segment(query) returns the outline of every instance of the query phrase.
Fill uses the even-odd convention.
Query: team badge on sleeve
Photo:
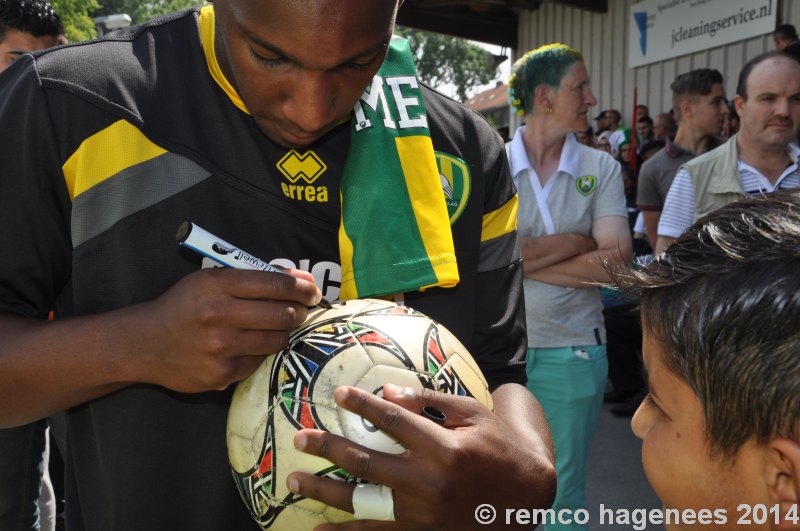
[[[469,168],[464,161],[454,156],[436,151],[435,157],[440,176],[451,225],[459,218],[466,206],[471,192],[471,177]]]
[[[585,176],[578,177],[576,181],[576,187],[580,194],[586,197],[593,193],[595,189],[597,184],[597,178],[593,175],[583,175]]]

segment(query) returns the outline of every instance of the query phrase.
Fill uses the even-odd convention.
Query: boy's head
[[[649,480],[667,508],[725,510],[727,527],[736,528],[743,511],[739,505],[777,507],[776,513],[785,516],[798,501],[800,482],[800,192],[779,192],[730,204],[696,223],[647,268],[617,276],[622,288],[640,293],[644,337],[643,350],[651,392],[632,420],[634,433],[643,440],[643,463]],[[797,520],[783,523],[800,530]]]
[[[65,42],[63,25],[50,3],[45,0],[0,0],[0,72],[6,69],[21,54],[51,47]]]

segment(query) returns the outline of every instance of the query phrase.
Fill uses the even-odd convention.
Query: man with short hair
[[[22,56],[5,73],[0,88],[0,173],[0,215],[8,229],[0,232],[0,425],[11,427],[68,408],[67,528],[104,531],[257,530],[248,506],[261,517],[302,496],[362,517],[398,522],[357,522],[349,527],[454,530],[474,527],[476,506],[491,504],[503,515],[510,508],[550,507],[555,494],[553,453],[545,416],[524,385],[526,344],[522,273],[516,229],[517,200],[501,139],[486,121],[418,82],[407,41],[391,37],[400,0],[215,0],[212,4],[161,17],[117,33],[113,38]],[[409,451],[396,455],[375,451],[321,429],[298,430],[294,447],[370,482],[368,487],[292,471],[286,476],[272,476],[271,448],[266,438],[252,476],[257,491],[243,503],[232,478],[226,450],[226,421],[234,384],[253,373],[269,354],[285,349],[291,333],[321,300],[379,297],[395,297],[446,326],[470,351],[489,382],[495,411],[471,398],[385,384],[375,394],[353,387],[337,388],[336,405],[387,431]],[[175,232],[185,221],[192,221],[288,272],[204,268],[203,257],[175,243]],[[324,345],[301,362],[304,378],[311,378],[337,349]],[[268,490],[278,482],[292,493],[274,504]],[[63,301],[65,317],[46,322],[47,311]],[[440,425],[420,414],[425,407],[437,410]],[[446,367],[448,382],[457,382],[458,367]],[[303,413],[303,425],[319,427],[318,421]]]
[[[658,227],[658,240],[655,253],[660,252],[696,220],[724,205],[742,197],[800,186],[797,161],[800,150],[793,142],[800,127],[800,63],[781,51],[771,51],[751,59],[740,72],[734,104],[741,120],[740,131],[721,146],[683,165],[676,175],[666,198]]]
[[[695,70],[679,75],[671,85],[673,104],[678,122],[678,128],[674,139],[667,138],[664,148],[641,166],[637,191],[637,208],[642,211],[647,235],[652,247],[657,241],[657,232],[658,224],[666,197],[676,173],[682,165],[701,153],[712,150],[721,144],[721,140],[715,136],[720,134],[728,108],[723,86],[723,77],[719,71],[705,68]]]
[[[665,112],[666,113],[660,113],[654,118],[653,129],[653,135],[655,140],[661,140],[665,141],[668,139],[673,138],[677,131],[677,127],[675,119],[673,115]]]
[[[787,53],[800,62],[800,43],[796,29],[792,24],[782,24],[777,26],[773,34],[773,38],[776,49]]]
[[[637,124],[640,119],[644,117],[649,117],[649,109],[647,105],[643,104],[638,104],[635,108],[635,114],[634,119]]]
[[[64,30],[60,17],[55,13],[50,3],[45,0],[0,0],[0,72],[9,67],[21,54],[44,49],[65,43]]]
[[[48,471],[49,457],[48,424],[44,418],[34,422],[11,428],[0,429],[0,506],[0,529],[29,530],[52,530],[55,526],[56,503]],[[7,69],[22,54],[52,47],[65,42],[64,29],[60,18],[47,0],[0,0],[0,73]]]
[[[800,192],[786,190],[730,203],[698,221],[648,266],[617,275],[616,279],[623,289],[639,294],[643,329],[643,350],[649,383],[649,395],[636,413],[630,425],[642,442],[642,462],[648,479],[664,506],[663,522],[670,518],[669,528],[696,528],[739,529],[759,518],[757,529],[800,529],[800,309]],[[767,519],[753,511],[767,507]],[[705,523],[696,517],[706,510]]]

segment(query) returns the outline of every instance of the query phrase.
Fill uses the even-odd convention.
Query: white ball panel
[[[352,515],[309,499],[295,499],[286,489],[286,478],[292,471],[302,471],[350,481],[356,480],[335,468],[329,461],[294,450],[293,439],[297,431],[295,422],[315,424],[367,447],[390,453],[401,453],[405,450],[398,442],[370,426],[360,417],[339,408],[332,400],[333,390],[340,385],[352,385],[381,395],[383,385],[388,382],[408,387],[422,387],[422,381],[430,382],[435,373],[447,378],[439,390],[454,392],[464,388],[491,409],[491,398],[482,375],[469,354],[452,334],[426,317],[391,302],[378,300],[359,300],[335,304],[333,309],[314,309],[304,324],[289,336],[295,350],[292,359],[281,357],[281,368],[270,368],[277,356],[272,356],[251,376],[240,383],[234,395],[228,422],[228,440],[230,460],[245,500],[255,504],[256,519],[265,521],[273,531],[307,531],[322,523],[352,520]],[[275,458],[275,469],[271,470],[272,460],[267,457],[260,464],[265,446],[266,428],[271,419],[274,426],[274,436],[270,442]],[[272,390],[274,409],[269,402],[270,389],[273,369],[276,373],[277,388]],[[258,470],[259,463],[265,472],[263,477]],[[329,352],[338,352],[330,358]]]

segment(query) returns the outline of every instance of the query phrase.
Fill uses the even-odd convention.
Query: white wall
[[[514,54],[515,58],[527,51],[547,43],[560,42],[569,45],[583,53],[591,78],[593,90],[599,102],[593,110],[594,117],[600,109],[615,108],[622,112],[624,125],[630,126],[633,106],[633,87],[638,87],[638,102],[649,106],[651,116],[669,110],[671,106],[671,93],[669,86],[677,75],[696,68],[716,68],[724,75],[726,94],[730,100],[733,96],[740,69],[751,57],[775,48],[770,34],[633,69],[627,67],[628,43],[628,17],[630,6],[637,3],[633,0],[609,0],[609,11],[604,14],[594,13],[545,0],[537,11],[520,11],[519,16],[518,36],[519,48]],[[800,0],[778,0],[777,23],[792,23],[800,30]]]

